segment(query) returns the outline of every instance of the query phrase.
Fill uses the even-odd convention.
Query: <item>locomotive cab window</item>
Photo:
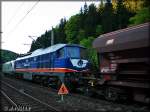
[[[57,51],[57,58],[64,58],[64,49],[61,49]]]
[[[67,54],[66,52],[67,57],[74,58],[79,58],[80,57],[79,52],[79,48],[77,47],[66,47],[67,49]]]

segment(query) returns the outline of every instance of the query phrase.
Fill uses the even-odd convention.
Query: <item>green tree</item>
[[[88,12],[88,7],[86,2],[85,1],[84,8],[84,14],[86,15]]]
[[[82,29],[80,29],[77,36],[78,40],[82,40],[82,39],[86,38],[85,33],[86,32]]]
[[[98,5],[98,9],[97,9],[100,14],[102,14],[104,10],[104,0],[99,0],[102,2]]]
[[[66,40],[65,27],[65,26],[67,22],[65,18],[62,18],[60,21],[59,25],[54,28],[54,37],[55,41],[54,42],[55,44],[60,43],[66,43],[67,41]]]
[[[30,52],[34,51],[36,48],[35,41],[32,41],[31,47],[29,51]]]
[[[78,43],[78,37],[77,39],[78,32],[80,28],[79,29],[80,23],[79,25],[80,21],[80,17],[78,13],[77,15],[71,16],[71,17],[67,23],[66,22],[65,29],[66,39],[68,43]]]
[[[143,7],[149,7],[150,1],[150,0],[143,0]]]
[[[16,53],[8,50],[4,50],[0,49],[1,58],[0,59],[0,65],[3,63],[14,60],[18,57],[19,57],[19,54]]]
[[[98,19],[98,12],[95,10],[97,10],[95,5],[93,4],[89,5],[89,6],[88,10],[89,8],[87,15],[86,19],[85,17],[84,29],[87,35],[86,34],[87,38],[89,36],[95,36],[96,26],[98,21],[97,17]]]
[[[103,4],[104,0],[101,0],[101,2],[98,7],[97,10],[98,14],[97,18],[98,22],[97,20],[97,25],[101,25],[102,23],[102,15],[104,11],[104,2]]]
[[[115,26],[116,24],[115,29],[119,29],[127,27],[129,22],[130,14],[130,13],[127,9],[123,3],[124,0],[117,0],[116,13],[116,19],[114,20],[116,20],[115,24],[116,22]]]
[[[37,41],[32,41],[31,48],[30,47],[30,52],[34,51],[35,50],[40,48],[44,48],[44,46],[43,46],[41,41],[41,37],[39,37],[35,40]]]
[[[111,0],[107,0],[107,2],[105,4],[104,10],[102,14],[102,26],[104,33],[106,33],[112,31],[113,31],[115,25],[114,24],[114,20],[115,22],[114,18],[114,14],[112,4],[110,1]]]
[[[84,28],[84,23],[86,16],[83,11],[82,7],[81,7],[79,15],[80,19],[79,23],[80,27],[79,25],[80,29],[82,29]]]
[[[102,34],[103,34],[103,32],[102,25],[97,25],[96,30],[96,36],[98,36]]]
[[[97,54],[95,50],[95,49],[92,48],[92,43],[94,39],[94,37],[88,37],[87,39],[85,38],[80,41],[80,45],[85,46],[87,49],[87,54],[88,58],[91,63],[92,67],[91,65],[91,69],[93,72],[97,72],[98,70],[98,63]]]
[[[143,9],[139,10],[135,16],[130,18],[130,25],[137,25],[142,23],[149,22],[150,20],[150,13],[149,12],[150,8],[148,7],[144,7]]]

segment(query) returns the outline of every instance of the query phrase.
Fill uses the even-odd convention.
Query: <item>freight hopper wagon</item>
[[[104,91],[102,92],[106,99],[111,100],[117,100],[120,98],[125,98],[129,97],[133,98],[133,100],[147,103],[150,102],[150,76],[149,72],[150,64],[149,53],[150,47],[149,40],[150,42],[149,33],[150,29],[148,28],[150,27],[149,23],[144,23],[146,24],[142,24],[124,29],[123,29],[109,33],[104,34],[94,40],[93,45],[93,46],[97,51],[99,62],[99,71],[100,69],[99,79],[97,82],[97,88],[100,88]]]

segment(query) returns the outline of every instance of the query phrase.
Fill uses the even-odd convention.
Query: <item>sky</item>
[[[65,18],[64,17],[68,20],[71,16],[76,14],[79,13],[81,7],[83,7],[85,3],[84,1],[61,1],[63,2],[58,1],[54,2],[55,1],[39,1],[41,2],[34,1],[30,2],[24,1],[2,1],[1,4],[2,8],[1,12],[2,36],[1,43],[2,41],[1,48],[3,49],[12,51],[21,54],[26,53],[30,50],[31,44],[33,40],[28,36],[32,36],[35,39],[45,33],[46,30],[51,30],[52,26],[54,27],[59,24],[61,18]],[[101,1],[94,1],[93,3],[97,6],[100,2]],[[87,5],[91,4],[93,2],[87,2]]]

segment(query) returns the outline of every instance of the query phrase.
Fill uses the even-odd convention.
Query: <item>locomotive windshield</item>
[[[85,48],[75,47],[67,47],[67,57],[76,58],[80,58],[85,59],[86,57],[86,52]]]
[[[77,47],[67,47],[67,57],[75,58],[79,58],[79,48]]]

